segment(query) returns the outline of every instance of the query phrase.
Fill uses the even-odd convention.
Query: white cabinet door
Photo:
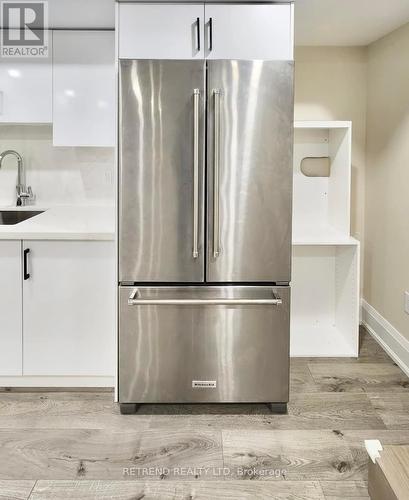
[[[30,58],[14,57],[0,57],[0,123],[48,123],[52,121],[52,76],[51,47],[52,43],[51,36],[49,36],[49,57],[34,57]]]
[[[206,56],[210,59],[285,60],[293,60],[293,8],[291,4],[250,4],[246,5],[234,4],[206,4],[205,11],[206,33]]]
[[[23,304],[24,340],[23,345],[24,359],[23,374],[35,376],[113,376],[115,372],[115,303],[114,242],[82,241],[23,241],[23,249],[29,248],[28,269],[29,279],[23,281]]]
[[[119,8],[118,23],[117,28],[119,32],[119,57],[130,59],[202,59],[204,55],[204,27],[203,23],[204,11],[204,4],[134,4],[120,3]]]
[[[21,284],[22,274],[21,241],[0,241],[0,376],[13,376],[22,375],[22,289]]]
[[[53,31],[53,145],[58,146],[115,146],[115,40],[114,31]]]

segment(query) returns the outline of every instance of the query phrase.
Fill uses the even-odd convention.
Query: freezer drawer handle
[[[144,299],[140,298],[140,293],[138,289],[134,289],[128,300],[128,305],[132,306],[137,305],[233,305],[270,305],[277,306],[282,305],[282,299],[278,297],[272,292],[273,298],[269,299],[224,299],[222,298],[210,299]]]
[[[219,202],[219,187],[220,153],[220,89],[213,89],[214,105],[214,147],[213,170],[213,245],[213,255],[214,259],[218,258],[220,254],[220,225]]]
[[[199,113],[200,91],[199,89],[194,89],[193,99],[194,97],[194,150],[193,173],[193,245],[193,250],[192,254],[194,259],[198,258],[199,254],[198,247],[199,215]]]

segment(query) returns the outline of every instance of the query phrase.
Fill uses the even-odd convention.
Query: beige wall
[[[409,91],[409,24],[369,46],[368,54],[368,97],[366,193],[365,216],[364,299],[372,306],[409,340],[409,315],[404,312],[404,290],[409,291]]]
[[[351,120],[353,125],[352,162],[352,234],[362,241],[364,232],[365,153],[366,131],[367,49],[363,47],[297,47],[295,58],[296,62],[295,77],[295,120]]]

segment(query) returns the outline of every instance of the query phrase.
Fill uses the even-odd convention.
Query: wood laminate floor
[[[138,414],[121,416],[110,391],[42,392],[18,390],[0,392],[0,499],[42,500],[76,499],[167,500],[222,499],[367,500],[367,455],[364,448],[364,439],[379,439],[385,444],[409,444],[409,380],[368,334],[363,331],[360,359],[291,359],[291,398],[288,415],[272,415],[264,405],[201,405],[143,406]]]

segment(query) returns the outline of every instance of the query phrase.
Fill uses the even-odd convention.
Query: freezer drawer
[[[120,287],[119,368],[119,399],[121,403],[214,402],[287,402],[289,381],[289,327],[290,287],[262,287],[254,286],[232,287],[208,287],[188,286],[184,287]]]

